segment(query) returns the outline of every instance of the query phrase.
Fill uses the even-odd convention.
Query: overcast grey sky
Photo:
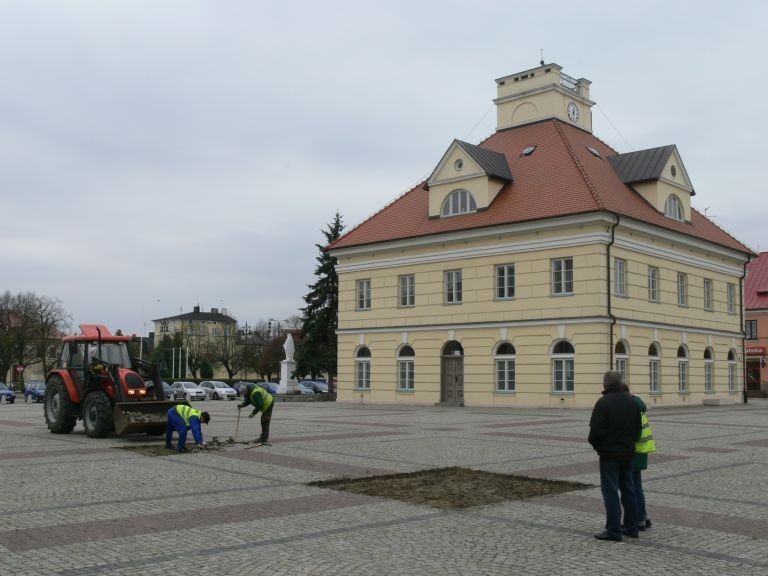
[[[455,137],[477,144],[495,129],[495,78],[537,66],[542,48],[545,61],[559,63],[566,74],[591,80],[595,134],[621,152],[676,143],[696,191],[694,206],[753,249],[767,249],[768,202],[765,195],[766,73],[768,2],[643,1],[425,1],[93,0],[3,0],[0,4],[0,289],[58,297],[77,323],[99,323],[137,335],[152,328],[151,319],[190,311],[194,305],[225,308],[242,323],[296,315],[311,282],[322,230],[339,210],[349,230],[429,174]]]

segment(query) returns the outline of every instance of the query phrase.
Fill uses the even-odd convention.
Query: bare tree
[[[56,362],[56,344],[62,335],[63,329],[71,318],[64,310],[60,301],[56,299],[43,296],[39,296],[37,300],[36,316],[37,326],[37,355],[42,365],[43,373],[47,374]]]
[[[216,337],[213,346],[213,358],[223,366],[227,372],[229,379],[233,379],[235,375],[243,369],[246,360],[243,351],[243,346],[239,341],[239,332],[236,323],[232,323],[223,325],[222,334]]]

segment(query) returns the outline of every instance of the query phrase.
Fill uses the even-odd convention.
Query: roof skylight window
[[[592,155],[599,159],[602,159],[602,157],[599,151],[592,147],[589,147],[588,145],[587,149]]]
[[[537,147],[536,145],[531,145],[522,150],[521,155],[521,157],[525,156],[529,156],[533,154]]]

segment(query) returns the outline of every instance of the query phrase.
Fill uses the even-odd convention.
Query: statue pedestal
[[[278,386],[277,393],[281,394],[292,393],[298,389],[298,381],[290,377],[295,368],[296,362],[292,360],[285,360],[281,361],[281,375],[280,382]]]

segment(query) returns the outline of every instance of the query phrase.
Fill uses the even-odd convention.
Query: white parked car
[[[209,398],[216,400],[225,398],[231,400],[237,399],[237,391],[223,382],[219,381],[202,381],[200,385],[206,392]]]
[[[174,392],[174,398],[177,400],[182,399],[186,399],[187,401],[198,400],[204,401],[207,397],[207,394],[205,390],[193,382],[183,381],[177,381],[172,384],[172,388]]]

